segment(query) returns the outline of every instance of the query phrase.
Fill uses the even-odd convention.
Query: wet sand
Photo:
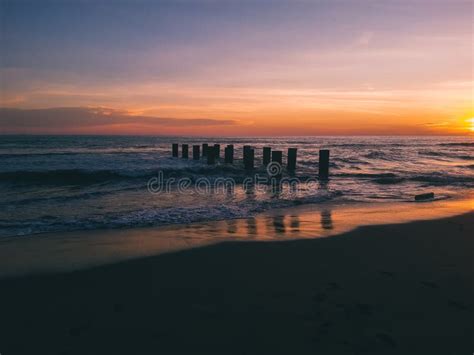
[[[217,221],[160,227],[99,230],[39,234],[22,237],[0,238],[0,278],[37,273],[73,271],[123,261],[209,245],[227,241],[280,241],[321,238],[337,235],[365,225],[404,223],[413,221],[438,219],[474,211],[474,193],[461,199],[455,198],[419,203],[408,202],[367,204],[361,203],[333,203],[306,205],[290,208],[273,210],[259,214],[253,218]]]
[[[0,353],[5,354],[369,354],[468,354],[473,352],[474,246],[474,212],[453,217],[408,223],[362,227],[335,237],[275,242],[228,242],[116,263],[77,271],[7,278],[0,281]],[[273,229],[291,228],[291,218],[277,219]]]

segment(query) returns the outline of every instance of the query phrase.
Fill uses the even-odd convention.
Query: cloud
[[[38,130],[45,131],[61,131],[65,132],[79,130],[109,127],[126,127],[133,128],[139,127],[162,128],[166,127],[179,128],[224,126],[235,125],[239,123],[235,120],[223,119],[197,118],[188,118],[184,119],[138,115],[132,115],[126,111],[100,107],[91,108],[79,107],[66,107],[62,108],[29,109],[7,108],[0,108],[0,126],[5,133],[29,130],[34,131]]]
[[[354,45],[359,46],[368,46],[372,40],[374,36],[374,32],[368,31],[363,31],[354,41]]]
[[[421,124],[424,126],[431,127],[444,127],[449,125],[451,123],[449,122],[427,122],[429,123],[425,123]]]

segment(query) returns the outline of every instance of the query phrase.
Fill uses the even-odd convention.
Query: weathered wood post
[[[243,148],[243,161],[244,167],[246,167],[248,163],[247,162],[249,154],[250,149],[251,151],[251,146],[245,145]]]
[[[263,147],[263,165],[266,166],[270,163],[271,159],[271,147]]]
[[[255,156],[254,151],[255,153],[254,149],[250,148],[248,148],[246,152],[246,157],[244,161],[244,166],[246,170],[250,170],[254,169],[254,158]]]
[[[225,163],[229,164],[233,164],[234,148],[234,146],[232,145],[227,145],[227,147],[225,149]]]
[[[251,146],[247,145],[246,144],[243,148],[243,161],[245,162],[248,151],[249,150],[251,149]]]
[[[320,150],[319,153],[319,179],[322,180],[328,180],[329,176],[329,150]]]
[[[287,163],[287,167],[288,171],[294,171],[296,168],[297,152],[297,148],[288,148]]]
[[[188,144],[182,144],[182,158],[187,159],[188,159],[189,155],[189,148]]]
[[[275,164],[269,165],[267,168],[267,172],[271,175],[272,179],[272,189],[274,192],[279,190],[281,187],[279,181],[275,181],[280,179],[282,175],[282,151],[272,151],[272,163],[278,163],[278,166],[273,166],[277,164]]]
[[[272,151],[271,154],[272,158],[272,162],[276,162],[282,165],[282,151]]]
[[[172,146],[172,156],[174,157],[178,157],[179,155],[179,144],[177,143],[173,143]]]
[[[202,156],[205,157],[207,156],[208,146],[208,144],[207,143],[203,143],[202,146]]]
[[[199,160],[200,158],[200,145],[193,145],[193,160]]]
[[[215,159],[220,159],[220,144],[214,144],[214,151]]]
[[[215,164],[215,149],[209,147],[207,151],[207,163],[208,165],[212,165]]]

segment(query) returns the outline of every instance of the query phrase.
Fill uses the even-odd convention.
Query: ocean
[[[260,212],[303,204],[404,202],[412,203],[415,193],[434,192],[437,198],[449,198],[461,196],[474,187],[474,140],[469,137],[263,137],[248,138],[116,136],[1,136],[0,144],[0,237],[22,236],[45,232],[154,226],[251,217]],[[262,149],[265,145],[284,152],[282,178],[290,178],[298,184],[275,186],[266,168],[262,163]],[[209,166],[204,159],[192,161],[192,144],[221,144],[221,160],[215,165]],[[318,182],[318,153],[320,149],[330,149],[330,181]],[[244,169],[242,161],[242,148],[246,144],[255,148],[255,169],[251,172]],[[171,158],[171,146],[173,142],[190,144],[190,159]],[[297,170],[292,174],[286,171],[286,150],[290,147],[298,148]],[[226,144],[235,144],[235,160],[233,165],[223,164],[223,150]],[[221,178],[226,178],[225,184],[218,184]]]

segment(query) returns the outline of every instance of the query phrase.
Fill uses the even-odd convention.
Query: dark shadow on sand
[[[267,243],[263,242],[232,242],[69,273],[0,280],[0,353],[6,354],[303,354],[471,354],[473,347],[473,275],[472,271],[474,214],[470,214],[443,220],[361,228],[341,236],[324,239]],[[271,222],[276,232],[286,229],[283,218],[275,217]],[[322,227],[330,228],[330,214],[321,214]],[[250,218],[246,223],[249,234],[258,232]],[[289,227],[297,230],[298,222],[290,218]]]

